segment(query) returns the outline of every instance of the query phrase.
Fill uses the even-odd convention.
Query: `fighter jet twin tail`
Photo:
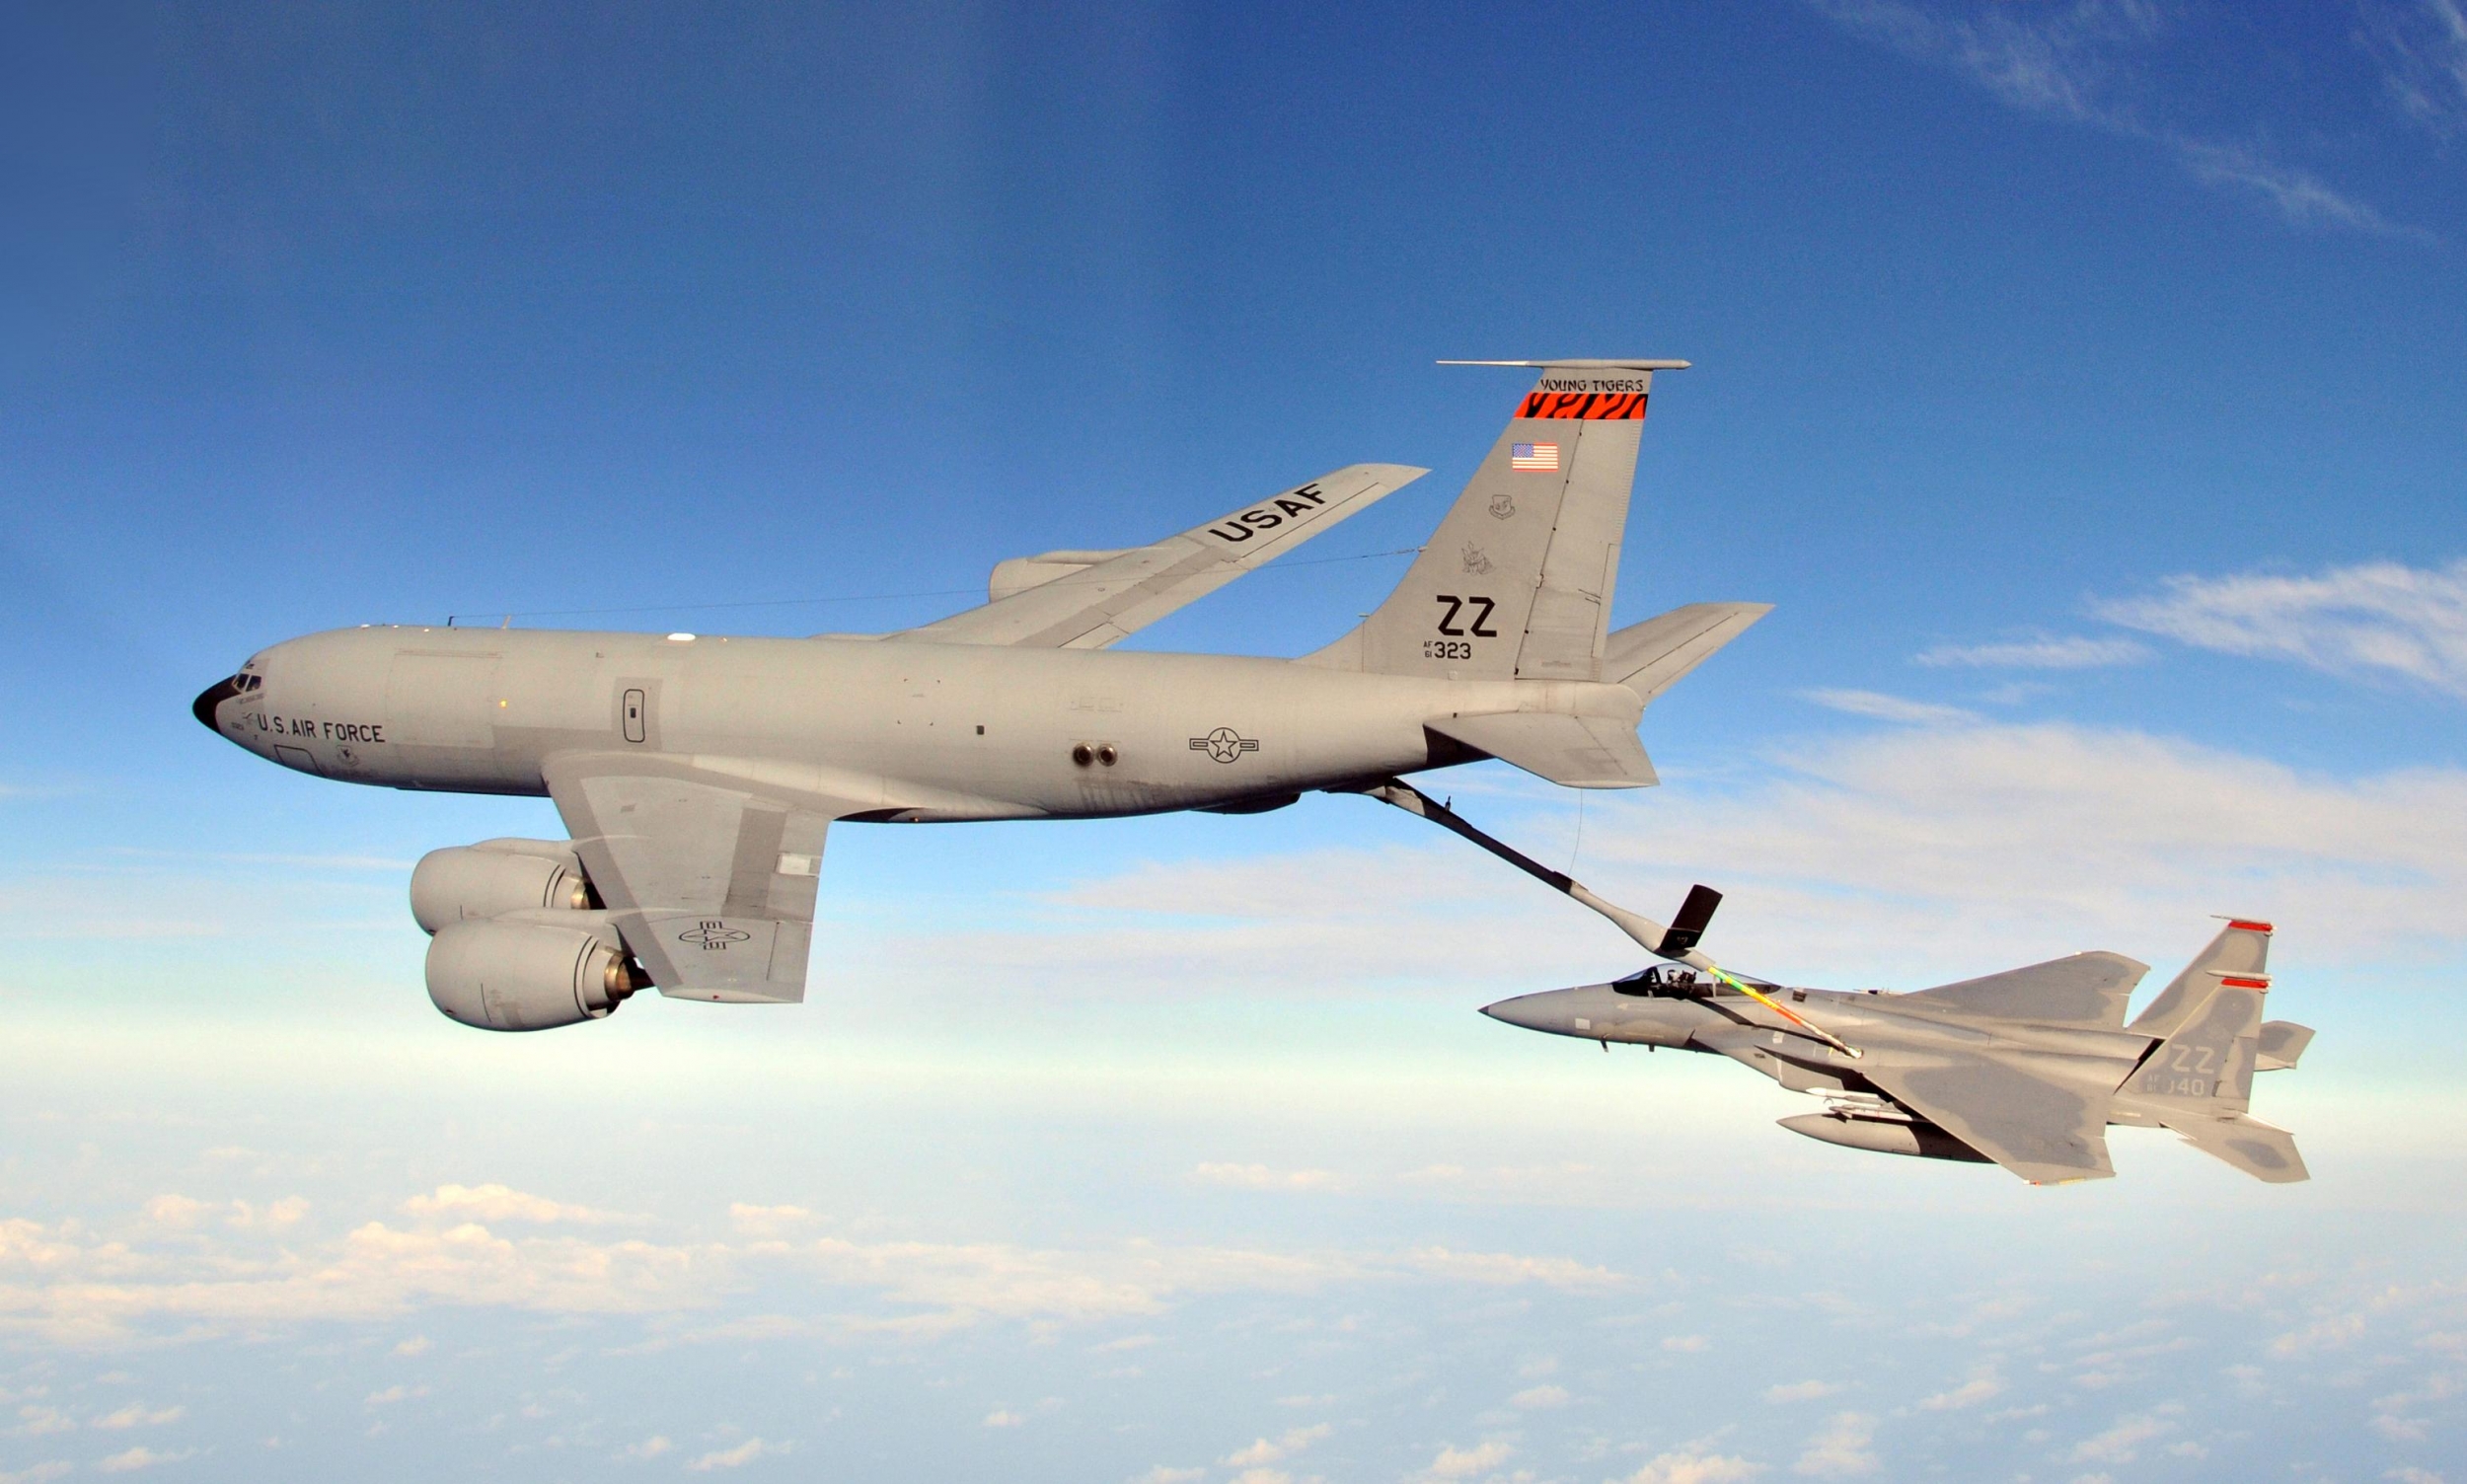
[[[1600,911],[1676,967],[1488,1006],[1504,1022],[1590,1039],[1719,1052],[1829,1103],[1784,1127],[1850,1148],[2000,1163],[2034,1182],[2107,1176],[2106,1124],[2162,1125],[2264,1180],[2304,1178],[2290,1138],[2246,1113],[2252,1072],[2292,1065],[2311,1032],[2260,1018],[2268,926],[2236,922],[2129,1027],[2122,1010],[2144,966],[2102,952],[1900,997],[1782,988],[1725,973],[1694,947],[1717,897],[1701,888],[1671,927],[1631,915],[1499,844],[1403,783],[1401,776],[1493,757],[1570,788],[1629,788],[1657,781],[1636,730],[1652,701],[1770,610],[1753,602],[1696,603],[1613,632],[1607,621],[1651,381],[1683,360],[1516,361],[1540,376],[1394,592],[1348,634],[1298,660],[1106,650],[1117,641],[1353,516],[1428,471],[1392,465],[1349,465],[1144,548],[1049,552],[997,564],[986,604],[906,631],[795,639],[388,626],[326,631],[272,645],[195,698],[196,719],[243,748],[297,773],[393,788],[549,796],[570,839],[494,839],[430,853],[411,879],[432,1002],[455,1021],[491,1030],[536,1030],[603,1018],[640,990],[722,1003],[801,1001],[825,836],[834,822],[944,822],[1275,810],[1309,790],[1367,793],[1446,825]]]

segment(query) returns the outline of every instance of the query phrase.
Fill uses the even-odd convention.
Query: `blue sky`
[[[2467,1479],[2467,1267],[2456,1247],[2467,1106],[2447,1045],[2466,957],[2467,403],[2467,24],[2453,0],[2294,7],[1823,2],[1705,8],[625,9],[11,12],[0,60],[0,580],[13,706],[0,709],[0,1479],[666,1476],[1238,1480]],[[778,1014],[655,1002],[561,1036],[486,1038],[433,1013],[402,883],[432,847],[556,828],[544,803],[364,792],[275,772],[196,731],[187,698],[266,641],[348,623],[444,619],[788,634],[900,627],[966,605],[1004,556],[1153,539],[1342,463],[1392,459],[1436,473],[1312,548],[1138,635],[1138,647],[1300,654],[1376,603],[1482,453],[1523,384],[1438,357],[1678,355],[1645,436],[1617,619],[1710,598],[1779,606],[1647,718],[1663,788],[1584,803],[1491,764],[1442,782],[1478,817],[1640,909],[1719,884],[1725,960],[1794,980],[1908,988],[2099,945],[2172,969],[2227,911],[2279,920],[2277,1013],[2323,1028],[2302,1073],[2264,1081],[2258,1111],[2299,1132],[2315,1181],[2266,1190],[2159,1136],[2117,1135],[2120,1180],[2068,1191],[1807,1145],[1769,1126],[1804,1104],[1736,1071],[1520,1036],[1469,1013],[1491,999],[1629,968],[1616,935],[1404,818],[1329,797],[1258,818],[834,832],[809,1003]]]

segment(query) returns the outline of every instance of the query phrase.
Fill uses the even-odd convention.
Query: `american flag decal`
[[[1511,445],[1511,467],[1512,471],[1556,472],[1560,470],[1560,451],[1557,443],[1527,443]]]

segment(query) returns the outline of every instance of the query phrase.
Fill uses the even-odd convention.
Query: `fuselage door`
[[[631,743],[643,743],[646,738],[646,700],[644,690],[630,687],[623,694],[621,708],[624,738]]]

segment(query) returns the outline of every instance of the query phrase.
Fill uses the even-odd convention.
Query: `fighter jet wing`
[[[2060,959],[1898,996],[1896,1005],[1905,1008],[1919,1006],[1963,1015],[2122,1029],[2129,997],[2149,967],[2122,954],[2093,950]]]
[[[722,1002],[798,1002],[803,994],[819,869],[828,823],[871,805],[755,781],[675,757],[571,753],[550,757],[542,771],[591,882],[624,939],[665,996]]]
[[[922,627],[885,635],[887,640],[1064,648],[1104,648],[1331,528],[1428,472],[1407,466],[1364,464],[1346,467],[1151,546],[1116,552],[1057,552],[1004,562],[995,569],[988,604]]]
[[[2110,1089],[2071,1083],[1999,1058],[1932,1047],[1905,1052],[1868,1047],[1857,1072],[1910,1111],[1939,1126],[1981,1154],[2036,1185],[2114,1176],[2104,1135]]]

